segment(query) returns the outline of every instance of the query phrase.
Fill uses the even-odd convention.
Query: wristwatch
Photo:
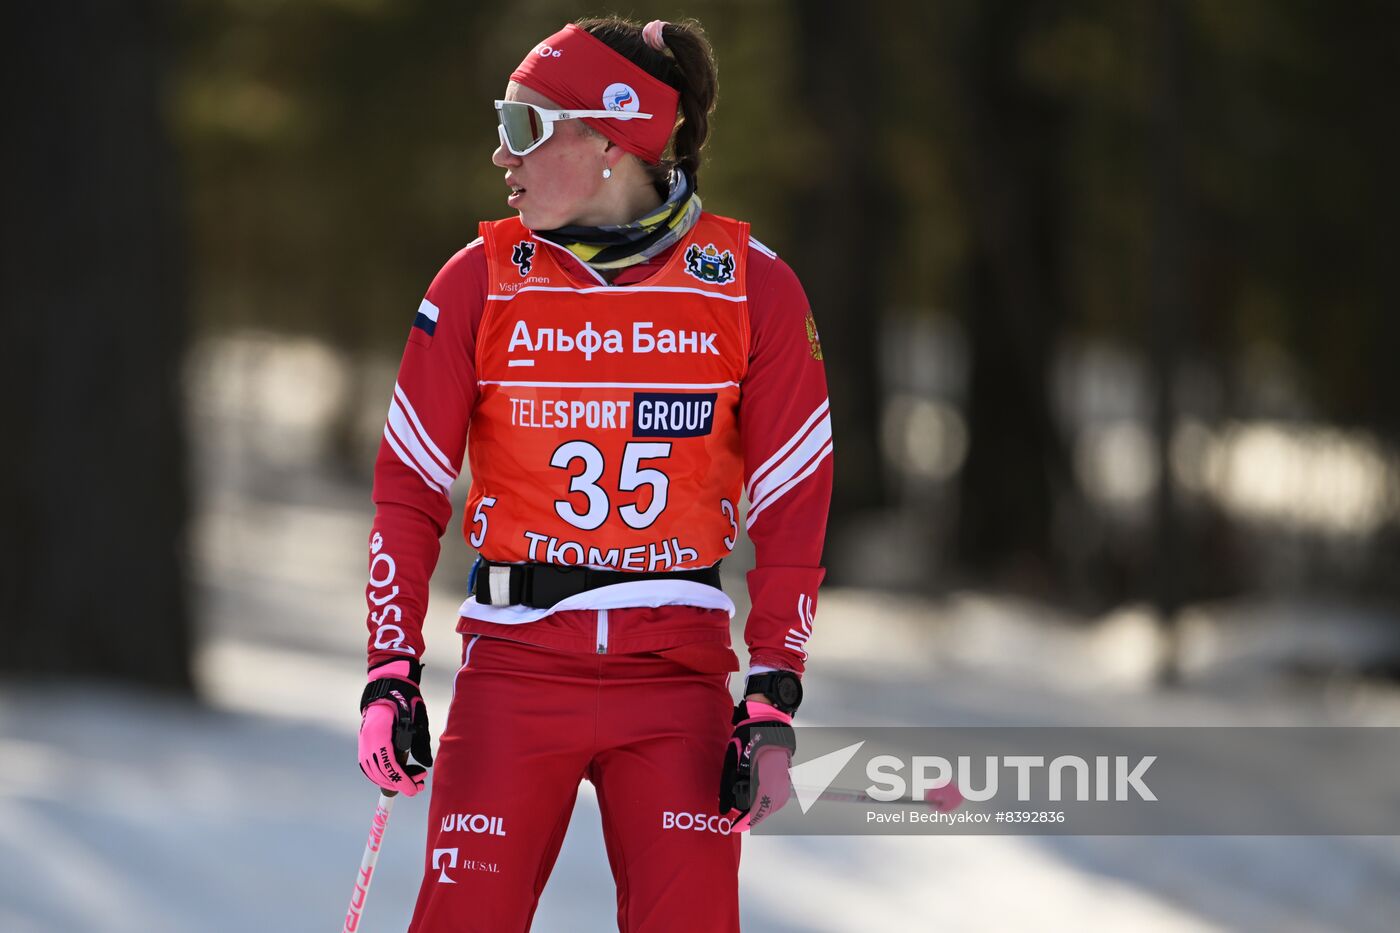
[[[746,681],[745,696],[757,693],[766,695],[772,702],[773,706],[784,713],[790,715],[796,711],[802,702],[803,690],[800,677],[790,671],[772,671],[759,674],[750,675]]]

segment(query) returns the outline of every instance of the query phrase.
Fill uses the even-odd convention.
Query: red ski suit
[[[467,540],[491,561],[581,564],[624,570],[664,571],[707,566],[729,553],[738,535],[740,486],[748,500],[747,529],[756,552],[745,633],[752,665],[802,672],[814,614],[831,480],[831,436],[820,344],[807,302],[792,271],[738,222],[705,213],[678,245],[606,282],[565,249],[535,237],[515,219],[492,222],[440,271],[419,308],[401,365],[376,466],[369,580],[369,660],[421,657],[428,584],[452,510],[448,494],[469,447],[473,479],[462,526]],[[731,706],[727,677],[739,664],[728,642],[732,604],[720,590],[686,581],[637,581],[587,591],[548,609],[464,602],[459,613],[464,655],[433,775],[425,875],[411,930],[526,930],[562,839],[581,778],[597,787],[623,930],[736,930],[739,841],[717,817],[717,793]]]

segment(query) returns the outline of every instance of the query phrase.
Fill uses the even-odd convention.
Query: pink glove
[[[405,659],[387,662],[369,670],[369,682],[361,698],[362,721],[358,743],[359,765],[366,777],[384,790],[414,796],[424,787],[426,769],[432,765],[430,733],[427,713],[418,686],[423,666],[416,661]]]
[[[796,743],[791,716],[765,703],[745,700],[735,708],[733,719],[734,730],[727,748],[721,781],[720,814],[732,821],[731,833],[744,832],[779,810],[792,796],[789,770]]]

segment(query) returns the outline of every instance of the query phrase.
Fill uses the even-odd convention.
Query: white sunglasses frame
[[[651,119],[653,115],[648,113],[604,110],[551,110],[519,101],[495,100],[494,104],[498,115],[498,133],[502,146],[513,155],[522,157],[536,150],[552,137],[555,122],[580,118],[632,120],[632,119]],[[540,119],[543,129],[540,138],[523,150],[517,150],[509,142],[504,125],[500,118],[501,107],[507,103],[530,108]]]

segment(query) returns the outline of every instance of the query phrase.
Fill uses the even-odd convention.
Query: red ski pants
[[[657,654],[591,655],[567,653],[496,638],[470,637],[432,775],[424,876],[409,933],[528,931],[540,896],[558,854],[582,778],[596,786],[609,862],[617,885],[618,928],[626,933],[649,931],[722,933],[739,930],[737,889],[740,841],[716,815],[724,750],[731,728],[732,703],[724,674],[699,673]]]

